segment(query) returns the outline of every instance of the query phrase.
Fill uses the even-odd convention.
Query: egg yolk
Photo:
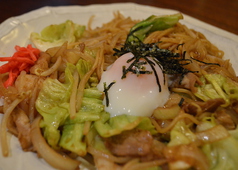
[[[126,53],[120,57],[110,66],[107,69],[102,75],[101,79],[97,87],[99,90],[104,91],[104,84],[105,82],[107,87],[110,83],[115,82],[108,90],[109,105],[105,107],[105,111],[109,112],[112,117],[124,114],[132,115],[137,116],[150,116],[157,107],[162,107],[168,99],[170,94],[168,88],[167,81],[163,81],[166,76],[163,75],[161,68],[157,65],[154,66],[159,79],[159,82],[161,86],[161,91],[159,91],[159,87],[156,80],[155,74],[152,70],[151,66],[148,64],[142,65],[147,69],[145,70],[151,71],[151,74],[140,74],[138,75],[131,72],[127,73],[125,78],[122,79],[124,65],[127,69],[132,62],[127,63],[128,60],[135,56],[131,53]],[[103,104],[106,105],[106,99],[104,98]]]

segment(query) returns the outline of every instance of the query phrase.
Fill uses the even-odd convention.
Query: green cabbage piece
[[[109,155],[110,152],[106,147],[104,142],[100,135],[98,133],[95,127],[95,124],[93,124],[89,132],[86,137],[86,141],[88,145],[89,146],[90,146],[96,149],[97,150],[101,151],[105,153],[108,153]]]
[[[66,22],[59,24],[50,25],[46,27],[40,33],[33,32],[31,33],[30,38],[33,43],[36,47],[42,51],[44,51],[52,47],[61,46],[64,42],[68,41],[69,43],[74,42],[81,37],[83,33],[85,30],[85,26],[74,23],[70,20],[67,20]]]
[[[209,161],[210,165],[210,170],[222,170],[224,169],[229,170],[233,170],[237,169],[238,165],[238,128],[235,130],[230,131],[228,132],[232,135],[227,138],[221,140],[210,144],[206,144],[202,146],[202,149]],[[211,128],[215,126],[215,121],[210,121],[206,120],[201,124],[199,126],[204,129],[203,130]]]
[[[66,77],[65,82],[64,84],[60,82],[56,79],[47,78],[43,83],[42,89],[41,90],[36,101],[36,105],[35,105],[38,112],[42,115],[43,119],[43,121],[41,121],[41,126],[44,130],[44,136],[47,140],[47,141],[53,148],[57,148],[57,145],[60,138],[60,132],[58,129],[58,127],[63,125],[65,121],[69,114],[69,100],[72,88],[73,82],[73,75],[72,77],[73,69],[73,65],[69,64],[65,71]]]
[[[169,141],[168,146],[174,146],[182,144],[188,144],[194,142],[196,139],[196,135],[190,130],[188,125],[186,125],[184,121],[180,120],[182,121],[178,121],[173,128],[170,133],[170,143]]]
[[[78,70],[82,76],[88,72],[90,68],[91,64],[86,61],[79,60],[76,66],[72,64],[68,63],[65,72],[65,81],[63,84],[56,79],[47,78],[44,82],[42,88],[36,101],[36,108],[38,112],[42,115],[43,119],[40,125],[43,130],[43,134],[49,145],[56,149],[60,147],[73,152],[81,156],[85,155],[87,153],[86,148],[86,144],[84,140],[83,129],[86,121],[95,121],[100,119],[101,115],[104,111],[104,106],[102,101],[103,97],[103,93],[94,87],[90,87],[84,90],[82,102],[82,106],[78,112],[77,111],[75,119],[70,119],[69,115],[69,105],[70,95],[72,91],[72,87],[74,82],[73,75],[74,71]]]
[[[104,112],[104,106],[102,103],[103,93],[95,88],[91,88],[89,89],[85,89],[84,91],[84,95],[82,101],[82,106],[78,113],[76,113],[76,115],[74,119],[67,118],[64,124],[67,125],[67,124],[82,123],[88,121],[92,121],[99,120],[101,116],[102,112]]]
[[[74,124],[68,124],[63,126],[62,135],[59,144],[62,148],[66,149],[75,153],[81,156],[84,156],[87,152],[86,148],[86,144],[83,139],[84,135],[83,136],[84,123],[76,123]]]
[[[73,152],[81,156],[83,156],[87,153],[86,146],[87,146],[85,140],[84,142],[84,137],[83,133],[84,125],[86,121],[95,121],[100,119],[101,115],[104,111],[104,106],[102,102],[102,98],[103,94],[102,92],[94,88],[89,88],[91,89],[85,89],[84,91],[84,95],[81,109],[77,112],[75,118],[71,120],[68,116],[63,125],[62,135],[59,142],[59,146],[63,148]]]
[[[161,16],[158,16],[152,15],[146,19],[134,25],[131,29],[129,33],[127,38],[126,43],[136,41],[133,43],[137,42],[138,38],[141,41],[143,41],[147,35],[148,35],[153,32],[170,28],[177,24],[177,22],[181,19],[183,19],[183,15],[181,13],[177,13],[177,14]]]
[[[201,149],[206,156],[209,162],[209,169],[212,170],[224,170],[222,169],[231,170],[235,170],[238,166],[238,128],[235,130],[230,131],[228,132],[232,135],[227,138],[211,143],[206,143],[202,145],[201,144]],[[170,134],[171,139],[167,146],[174,146],[182,144],[188,144],[193,142],[196,141],[196,134],[195,134],[190,130],[188,125],[186,125],[184,121],[178,121],[171,131]],[[212,128],[217,125],[214,117],[203,118],[201,125],[200,123],[197,127],[197,131],[203,131]]]
[[[206,74],[200,78],[203,83],[203,85],[197,86],[198,91],[195,94],[197,97],[204,101],[211,99],[221,98],[224,99],[225,103],[225,104],[221,105],[224,107],[229,105],[231,101],[231,99],[238,99],[238,84],[230,79],[219,74]]]
[[[129,130],[136,128],[143,130],[147,130],[151,132],[151,134],[156,134],[157,132],[154,127],[151,123],[150,119],[147,117],[142,117],[127,115],[125,114],[113,117],[110,117],[110,114],[106,112],[105,112],[101,115],[101,119],[97,121],[94,122],[94,125],[99,134],[103,137],[108,137],[113,136],[119,134],[124,131]]]
[[[231,170],[235,170],[238,166],[238,128],[234,130],[228,132],[232,135],[227,138],[211,143],[206,143],[201,146],[201,149],[206,156],[209,162],[209,169],[212,170],[224,170],[222,169]],[[196,141],[196,136],[183,121],[178,121],[170,133],[171,139],[167,146],[173,146],[183,144],[188,144],[192,142]],[[198,125],[197,130],[198,131],[203,131],[212,128],[217,125],[214,117],[208,117],[210,118],[203,119],[202,123]]]

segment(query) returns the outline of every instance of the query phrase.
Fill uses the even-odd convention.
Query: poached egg
[[[113,82],[116,82],[107,90],[108,96],[108,106],[106,106],[106,97],[104,97],[103,103],[105,106],[105,111],[109,112],[112,117],[124,114],[136,116],[151,116],[155,108],[164,106],[169,97],[170,92],[169,92],[167,83],[166,77],[163,73],[160,67],[156,63],[154,66],[159,79],[161,89],[160,91],[157,83],[155,74],[152,70],[151,66],[147,63],[143,66],[147,71],[151,71],[151,74],[146,74],[148,73],[138,75],[131,72],[127,73],[125,78],[122,79],[123,71],[123,67],[127,68],[131,65],[132,61],[128,63],[128,60],[135,56],[131,53],[126,53],[120,57],[111,65],[103,73],[100,81],[97,87],[99,90],[104,91],[104,82],[107,86]]]

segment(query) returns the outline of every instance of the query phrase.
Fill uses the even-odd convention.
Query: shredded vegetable
[[[29,71],[30,67],[34,65],[38,58],[40,51],[39,49],[31,47],[33,46],[29,44],[27,47],[21,47],[17,45],[15,47],[16,52],[14,53],[12,57],[2,57],[1,56],[0,61],[8,61],[8,62],[0,67],[0,74],[9,72],[9,76],[7,80],[3,83],[6,88],[12,85],[21,71],[25,70],[27,72]]]

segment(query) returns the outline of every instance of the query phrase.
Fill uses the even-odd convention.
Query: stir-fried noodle
[[[201,148],[206,145],[229,138],[230,135],[228,131],[235,130],[238,122],[237,114],[238,114],[237,100],[234,96],[229,103],[222,98],[215,98],[204,101],[196,95],[200,86],[207,82],[200,78],[210,74],[218,74],[227,78],[231,81],[237,84],[237,78],[229,60],[223,60],[224,52],[215,46],[201,33],[188,28],[180,23],[177,23],[174,27],[161,31],[156,31],[150,34],[145,38],[144,43],[157,43],[161,49],[167,49],[175,53],[179,53],[183,58],[192,62],[183,66],[185,69],[192,71],[186,75],[170,77],[172,79],[169,88],[171,93],[169,98],[164,107],[158,107],[154,112],[149,119],[154,128],[156,133],[143,136],[144,130],[132,129],[108,138],[97,135],[95,141],[92,141],[92,134],[97,134],[94,125],[94,121],[85,119],[82,125],[82,141],[86,143],[86,153],[78,154],[74,153],[69,150],[63,149],[59,146],[51,147],[44,138],[41,120],[45,118],[40,115],[35,107],[35,103],[44,83],[48,78],[56,79],[61,83],[67,83],[65,71],[68,63],[75,65],[81,59],[91,65],[85,73],[80,73],[75,69],[72,73],[73,81],[72,90],[69,99],[69,116],[71,120],[77,119],[77,113],[82,107],[84,100],[84,91],[89,87],[96,87],[101,78],[103,71],[118,58],[114,55],[114,49],[120,49],[124,43],[131,28],[138,22],[117,12],[114,15],[114,19],[100,27],[92,28],[93,17],[89,20],[87,28],[82,37],[77,42],[69,44],[66,42],[60,47],[49,48],[46,52],[41,52],[40,56],[35,65],[30,69],[30,73],[22,72],[18,77],[14,85],[6,89],[2,83],[7,79],[8,74],[0,74],[0,86],[1,90],[0,94],[4,99],[4,105],[0,107],[4,115],[1,124],[1,142],[2,152],[4,156],[8,156],[10,151],[6,133],[8,131],[18,137],[24,151],[32,151],[37,152],[39,156],[43,158],[52,166],[59,169],[76,169],[81,162],[75,158],[79,156],[83,157],[99,169],[109,169],[136,170],[161,166],[162,169],[182,167],[181,168],[209,169],[208,159]],[[133,148],[139,150],[142,146],[134,144],[133,140],[148,140],[149,144],[145,144],[149,151],[142,154],[128,154],[125,150]],[[210,122],[215,126],[210,128],[200,128],[206,122]],[[104,151],[95,146],[97,142],[104,147]],[[225,104],[227,107],[220,107]],[[99,118],[95,115],[95,120]],[[159,114],[168,114],[164,116]],[[86,51],[94,51],[91,53]],[[234,89],[231,93],[235,93]],[[62,131],[61,127],[58,131]]]

